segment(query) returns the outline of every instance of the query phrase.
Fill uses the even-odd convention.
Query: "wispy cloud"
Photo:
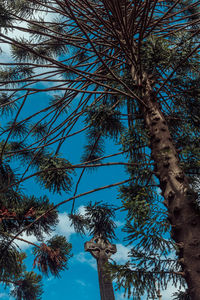
[[[82,205],[80,207],[79,205],[78,212],[79,213],[84,216],[86,213],[86,207]]]
[[[170,283],[165,291],[161,291],[162,297],[163,300],[167,300],[172,299],[172,295],[176,292],[178,291],[178,287],[175,287],[171,282],[171,285]],[[184,290],[183,288],[182,290]]]
[[[85,287],[86,287],[86,283],[84,281],[80,280],[76,280],[76,284],[77,283],[82,286]]]
[[[72,225],[71,227],[71,222],[69,218],[67,213],[59,213],[59,222],[56,228],[55,233],[58,234],[64,235],[69,241],[71,235],[75,233],[74,227]]]
[[[75,233],[74,227],[70,225],[72,224],[71,223],[67,213],[59,213],[58,216],[59,222],[55,230],[56,231],[53,231],[51,235],[44,235],[44,240],[50,239],[53,236],[57,234],[60,235],[64,235],[67,239],[68,240],[70,239],[71,235]],[[19,240],[15,240],[15,242],[21,250],[25,251],[26,250],[31,247],[33,246],[25,242]],[[28,241],[33,243],[37,243],[37,240],[35,236],[33,235],[27,236],[26,234],[22,234],[20,237]]]
[[[89,265],[94,269],[96,270],[97,269],[96,260],[88,253],[85,252],[81,252],[76,255],[74,257],[75,260],[81,263],[84,263]]]
[[[126,263],[129,258],[128,259],[128,254],[131,248],[132,247],[127,247],[121,244],[116,244],[117,250],[116,254],[114,254],[111,258],[117,262],[119,264],[121,264]]]
[[[15,240],[16,245],[22,250],[24,251],[31,247],[32,245],[29,244],[25,242],[19,240]],[[33,235],[27,236],[27,234],[24,234],[20,235],[20,238],[24,238],[23,239],[32,243],[37,243],[37,240],[35,236]]]
[[[11,47],[9,42],[7,42],[6,37],[7,35],[8,37],[13,39],[13,41],[17,39],[18,41],[24,39],[28,42],[28,41],[33,42],[33,38],[31,34],[31,33],[19,29],[15,29],[13,30],[8,32],[8,33],[4,31],[3,32],[5,36],[1,43],[0,48],[3,51],[0,55],[0,63],[13,63],[14,59],[12,53],[12,47]],[[34,78],[37,79],[43,87],[48,88],[57,86],[58,83],[57,80],[63,79],[63,76],[59,74],[55,74],[57,73],[57,68],[51,68],[51,77],[49,73],[50,69],[45,67],[40,68],[39,66],[38,68],[34,68],[34,75],[38,76]],[[57,16],[57,14],[49,12],[35,12],[34,15],[34,19],[38,21],[42,20],[40,19],[45,19],[45,22],[52,22]],[[27,18],[27,22],[25,21],[16,21],[15,24],[19,27],[27,29],[29,23]],[[55,80],[55,82],[53,82],[43,81],[43,80],[46,76],[50,76],[51,80]],[[56,91],[48,91],[47,94],[54,95]],[[56,94],[63,94],[63,92],[61,91],[57,91]],[[57,60],[56,56],[55,59]],[[33,83],[32,86],[33,88]]]
[[[130,249],[129,247],[126,247],[121,244],[117,244],[117,252],[116,254],[112,256],[112,260],[113,258],[117,263],[121,264],[125,263],[128,259],[128,253]],[[81,263],[84,263],[90,265],[93,269],[97,270],[96,261],[89,253],[85,252],[81,252],[74,256],[74,258],[75,260]]]
[[[124,293],[123,293],[116,293],[115,298],[117,300],[131,300],[124,296]]]
[[[179,290],[177,289],[179,288],[175,287],[172,283],[169,283],[167,288],[166,290],[162,290],[161,292],[162,298],[162,300],[167,300],[172,299],[172,295]],[[128,300],[131,299],[131,297],[128,299],[128,297],[124,296],[124,293],[122,292],[116,292],[115,295],[116,300]],[[147,296],[144,296],[140,299],[143,300],[148,300]]]
[[[115,223],[117,227],[121,227],[125,225],[125,223],[118,220],[116,220]]]

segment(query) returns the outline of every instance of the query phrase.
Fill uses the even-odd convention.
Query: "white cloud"
[[[83,252],[82,252],[78,253],[78,254],[74,256],[74,259],[81,263],[86,263],[90,265],[93,269],[97,270],[97,266],[95,258],[94,259],[89,253]],[[90,257],[88,256],[90,255]]]
[[[173,294],[178,291],[178,287],[175,287],[172,283],[170,284],[169,284],[167,289],[165,291],[161,291],[162,296],[162,300],[167,300],[171,299]],[[183,288],[182,290],[184,290]]]
[[[71,222],[69,218],[67,213],[59,213],[59,222],[56,228],[56,229],[55,233],[58,234],[64,235],[69,241],[71,235],[75,233],[74,227],[72,225],[71,227]]]
[[[31,247],[32,245],[22,241],[16,239],[15,242],[19,248],[23,251],[24,251]],[[33,235],[28,236],[25,234],[20,235],[19,237],[32,243],[37,243],[37,240],[35,236]]]
[[[86,285],[86,283],[84,281],[80,280],[76,280],[76,284],[77,283],[82,286],[85,287]]]
[[[117,253],[111,257],[111,258],[117,262],[117,263],[122,264],[126,262],[127,262],[128,258],[128,253],[130,249],[130,247],[126,247],[121,244],[117,244]],[[96,262],[96,261],[89,253],[85,252],[80,252],[79,254],[75,255],[74,259],[82,263],[86,263],[90,265],[92,268],[97,269]]]
[[[115,298],[117,300],[131,300],[126,297],[124,297],[124,293],[116,293]]]
[[[53,231],[51,235],[44,234],[44,240],[46,240],[57,234],[60,235],[64,235],[68,241],[70,239],[71,235],[75,233],[74,227],[70,225],[72,224],[71,223],[67,213],[59,213],[58,216],[59,222],[55,230],[56,231]],[[32,247],[32,245],[25,242],[19,240],[15,240],[15,242],[20,248],[20,249],[24,251],[31,247]],[[28,241],[32,243],[36,243],[37,245],[37,238],[33,235],[28,236],[25,234],[23,234],[19,236],[21,237],[21,238]]]
[[[8,43],[5,36],[3,41],[0,46],[2,51],[2,52],[0,56],[0,63],[10,63],[14,62],[11,51],[11,47],[8,40]],[[46,87],[52,87],[57,86],[57,82],[56,81],[54,82],[42,81],[42,79],[46,77],[46,76],[50,76],[50,74],[46,75],[45,73],[51,71],[47,68],[43,67],[44,68],[35,68],[34,70],[34,74],[38,76],[34,79],[41,79],[41,81],[42,85]],[[32,38],[30,33],[19,29],[15,29],[11,31],[11,30],[7,33],[3,31],[4,35],[15,40],[17,38],[18,40],[24,38],[27,40],[31,40]],[[34,14],[35,20],[39,21],[41,19],[45,19],[45,22],[51,22],[56,18],[56,14],[54,13],[39,12]],[[51,68],[52,73],[51,75],[51,79],[54,80],[58,80],[63,79],[61,75],[57,74],[56,76],[53,72],[57,70],[57,68]],[[28,28],[28,19],[27,22],[23,21],[16,21],[15,24],[19,27],[24,28]],[[51,93],[55,94],[55,90]],[[59,94],[59,91],[57,91],[57,94]],[[46,93],[49,94],[50,92]]]
[[[78,212],[78,213],[84,216],[86,213],[86,207],[82,205],[80,207],[79,205]]]
[[[116,244],[117,250],[116,254],[114,254],[111,258],[117,262],[117,263],[122,264],[127,262],[129,258],[128,259],[128,254],[131,248],[132,247],[127,247],[121,244]]]
[[[121,227],[125,225],[125,223],[118,220],[116,221],[115,222],[115,223],[117,227]]]
[[[167,289],[165,291],[161,291],[162,299],[163,300],[167,300],[172,299],[172,295],[179,290],[178,289],[178,288],[173,285],[174,284],[169,284]],[[125,296],[124,298],[124,293],[122,292],[123,293],[117,292],[119,293],[115,293],[115,296],[116,300],[127,300],[131,299],[130,297],[129,299]],[[144,300],[147,300],[147,297],[145,296],[140,299]]]

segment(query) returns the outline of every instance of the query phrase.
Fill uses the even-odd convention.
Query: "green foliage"
[[[68,261],[71,256],[72,256],[70,252],[72,247],[70,243],[67,242],[65,237],[56,235],[52,239],[48,240],[46,244],[41,244],[40,247],[35,247],[33,251],[34,255],[36,256],[34,262],[34,267],[36,264],[40,271],[47,275],[48,275],[50,271],[54,276],[59,276],[59,272],[67,268],[68,268]]]
[[[39,42],[43,40],[44,40],[45,33],[48,33],[49,29],[48,28],[48,24],[44,21],[43,17],[42,19],[40,16],[38,20],[34,20],[34,23],[28,24],[28,27],[30,31],[31,36],[34,40]]]
[[[0,96],[0,109],[1,115],[8,115],[13,113],[17,107],[16,103],[14,101],[13,97],[8,95],[9,94],[3,93],[1,93]]]
[[[44,196],[38,199],[33,196],[28,197],[16,192],[9,188],[3,195],[0,202],[1,206],[2,221],[0,224],[0,228],[2,232],[17,233],[21,229],[31,224],[39,217],[42,217],[24,232],[28,235],[34,234],[38,239],[42,239],[44,233],[49,234],[57,224],[58,220],[58,216],[57,212],[53,209],[53,205],[49,203],[48,197]],[[45,212],[50,211],[47,213]]]
[[[18,251],[17,251],[15,246],[9,243],[11,241],[10,240],[6,235],[2,235],[0,231],[1,236],[0,241],[0,281],[5,282],[3,283],[8,284],[10,279],[11,281],[16,279],[20,276],[24,269],[23,260],[26,257]]]
[[[194,123],[189,121],[190,122],[184,123],[186,122],[183,123],[181,118],[181,114],[177,114],[172,116],[169,119],[169,126],[171,130],[173,138],[174,138],[176,147],[179,151],[179,157],[181,162],[181,166],[186,174],[192,179],[194,176],[198,176],[199,174],[199,164],[200,156],[199,141],[200,139],[198,129],[198,122],[197,118],[195,122],[195,126],[194,128]],[[190,116],[192,117],[192,113]]]
[[[50,105],[51,105],[56,108],[56,110],[60,112],[60,113],[64,113],[64,114],[68,112],[69,106],[69,105],[66,100],[66,97],[64,96],[57,95],[55,94],[52,99],[51,98]]]
[[[8,121],[7,127],[7,131],[10,131],[11,132],[11,136],[14,138],[21,138],[27,134],[29,130],[28,129],[28,125],[27,123],[29,122],[20,122],[10,121],[9,123]]]
[[[141,57],[142,65],[145,71],[146,71],[150,74],[154,74],[157,75],[158,73],[158,68],[161,68],[166,69],[170,67],[172,56],[174,55],[174,51],[170,48],[170,44],[168,40],[168,39],[159,38],[152,35],[145,41],[144,42],[141,48],[141,54],[140,52]]]
[[[116,238],[114,230],[116,227],[115,223],[114,223],[113,219],[115,215],[115,207],[111,205],[104,204],[99,202],[97,202],[93,204],[91,202],[88,204],[86,208],[85,217],[88,218],[89,222],[88,227],[90,234],[94,236],[96,235],[100,235],[106,238],[111,239]]]
[[[35,196],[28,197],[10,187],[9,188],[9,183],[15,182],[14,172],[12,177],[12,170],[9,165],[5,163],[1,165],[1,182],[5,190],[1,195],[0,204],[0,281],[6,285],[13,284],[14,288],[11,293],[16,299],[22,299],[26,300],[33,299],[37,300],[41,299],[42,290],[41,285],[41,277],[32,272],[25,272],[25,265],[22,263],[25,257],[24,254],[16,250],[15,241],[13,241],[13,236],[21,230],[23,230],[26,235],[34,235],[39,240],[43,240],[43,234],[49,234],[54,228],[58,221],[58,215],[53,206],[45,196],[41,197],[38,200]],[[55,236],[47,242],[47,245],[43,243],[40,247],[38,246],[35,248],[40,250],[39,252],[35,251],[36,257],[35,263],[41,271],[47,274],[50,270],[53,275],[58,276],[60,271],[67,268],[67,262],[70,257],[71,245],[66,241],[65,237],[59,236]]]
[[[147,298],[145,299],[155,299],[157,295],[156,294],[156,284],[157,282],[161,283],[161,288],[166,289],[168,281],[173,280],[175,286],[177,286],[178,280],[182,279],[177,277],[173,274],[174,270],[174,266],[175,262],[169,259],[165,259],[161,260],[159,256],[155,258],[146,256],[146,257],[147,265],[141,264],[137,261],[136,263],[127,263],[124,265],[118,265],[114,263],[109,265],[109,268],[112,279],[116,281],[117,285],[117,289],[124,288],[124,294],[126,294],[134,300],[144,299],[145,295]],[[144,257],[146,255],[143,252],[142,256]],[[168,267],[170,263],[170,268]]]
[[[137,185],[133,186],[134,185],[130,185],[128,186],[122,186],[120,190],[121,191],[120,198],[122,198],[123,210],[127,210],[128,214],[127,215],[128,219],[131,220],[135,219],[136,221],[137,222],[142,223],[146,221],[150,216],[151,212],[151,209],[150,204],[148,200],[149,196],[149,189],[146,187],[141,186]]]
[[[34,9],[38,9],[39,6],[35,3],[28,2],[25,0],[6,0],[8,1],[3,1],[7,3],[9,9],[23,17],[28,17],[32,15],[34,11]]]
[[[67,53],[68,53],[68,49],[66,45],[66,43],[65,43],[59,39],[55,39],[57,38],[53,39],[50,39],[52,40],[48,43],[47,41],[47,46],[51,54],[51,55],[55,56],[64,55]]]
[[[17,218],[19,221],[20,226],[27,226],[31,223],[36,219],[44,214],[45,214],[44,217],[40,218],[36,223],[26,230],[26,233],[29,235],[33,234],[39,239],[43,238],[42,237],[43,233],[49,234],[54,228],[57,225],[58,221],[58,216],[57,212],[53,208],[53,204],[50,204],[48,198],[45,196],[38,198],[38,199],[33,196],[30,197],[23,197],[20,204],[21,204],[21,210],[19,207],[18,211],[15,207],[15,210],[17,214]],[[45,212],[50,211],[47,213]]]
[[[13,83],[11,82],[15,83],[15,80],[19,80],[22,81],[22,79],[30,76],[34,73],[33,72],[32,68],[27,65],[28,66],[24,65],[22,66],[18,66],[10,68],[2,69],[0,71],[0,77],[3,81]]]
[[[28,27],[30,31],[31,35],[33,39],[39,41],[47,39],[48,38],[44,36],[52,31],[49,32],[49,22],[45,22],[44,18],[39,17],[37,20],[34,20],[34,23],[28,24]],[[56,18],[52,20],[51,28],[50,28],[53,32],[54,37],[64,32],[63,27],[62,21],[60,19]],[[59,46],[60,39],[57,40],[58,46]],[[63,48],[66,49],[66,46]]]
[[[120,144],[121,144],[124,151],[126,151],[131,161],[129,162],[137,162],[138,166],[134,166],[135,170],[136,168],[140,169],[142,168],[142,164],[148,162],[145,155],[144,156],[144,151],[146,150],[149,143],[149,138],[148,133],[140,119],[137,119],[134,123],[132,127],[130,127],[122,133],[120,140]]]
[[[87,130],[87,135],[88,143],[84,147],[84,152],[82,158],[82,162],[88,162],[91,164],[101,163],[100,159],[103,155],[105,150],[104,149],[104,137],[110,136],[116,140],[119,136],[123,129],[123,126],[120,120],[120,115],[119,111],[115,110],[110,106],[105,105],[101,104],[95,107],[93,106],[87,108],[87,116],[85,120],[85,123],[90,125],[88,132]]]
[[[14,59],[20,62],[25,61],[27,62],[32,61],[39,63],[46,62],[46,61],[51,54],[52,53],[51,48],[47,45],[31,45],[31,41],[26,40],[26,39],[21,38],[17,40],[16,39],[16,44],[11,46],[12,55],[13,59]],[[54,44],[52,44],[51,46],[53,49]]]
[[[31,127],[31,131],[34,136],[36,136],[36,138],[41,138],[46,135],[48,130],[47,129],[47,125],[48,127],[47,123],[43,122],[44,123],[37,123],[36,125],[32,125]]]
[[[89,222],[89,220],[82,215],[78,213],[74,214],[70,214],[69,217],[71,221],[71,224],[74,228],[76,232],[82,235],[85,235],[88,228]]]
[[[40,300],[43,291],[42,290],[41,281],[42,277],[41,276],[36,274],[32,271],[30,272],[25,272],[22,278],[21,278],[15,283],[14,288],[11,292],[11,295],[17,300]]]
[[[107,136],[107,135],[112,137],[116,139],[123,128],[122,124],[120,121],[120,112],[116,110],[115,110],[111,107],[101,104],[101,105],[94,107],[88,107],[86,121],[85,119],[86,124],[91,124],[92,128],[93,127],[100,133]]]
[[[53,192],[61,193],[61,191],[66,191],[64,192],[70,191],[72,182],[70,174],[71,174],[73,170],[70,163],[65,159],[61,158],[57,156],[49,156],[43,158],[43,160],[39,168],[40,172],[41,172],[38,176],[39,180],[45,187],[46,188]]]
[[[89,162],[89,164],[92,164],[101,163],[101,161],[100,159],[103,155],[105,150],[104,147],[104,140],[101,134],[95,129],[90,129],[87,134],[87,138],[88,142],[84,147],[84,152],[82,156],[82,161],[85,162]]]
[[[4,31],[7,27],[11,27],[12,25],[12,21],[13,23],[14,19],[10,14],[9,9],[1,3],[0,6],[0,29],[2,30],[3,27]]]
[[[3,189],[5,187],[10,186],[8,185],[16,182],[16,176],[13,171],[12,169],[8,163],[4,163],[2,162],[0,166],[0,188]]]
[[[26,40],[21,39],[16,42],[16,45],[12,45],[11,49],[12,51],[12,55],[13,59],[20,61],[25,61],[23,60],[29,61],[31,57],[31,54],[29,52],[28,45],[27,47],[23,47],[22,45],[26,45]]]
[[[180,291],[173,294],[173,300],[192,300],[190,296],[189,295],[188,291],[184,292],[182,291]]]
[[[112,239],[116,238],[114,230],[115,230],[116,226],[113,219],[114,219],[115,213],[115,208],[114,206],[105,204],[100,202],[95,202],[93,205],[91,202],[85,207],[85,211],[84,215],[79,214],[75,214],[69,215],[70,218],[73,225],[75,229],[78,233],[85,234],[86,231],[88,231],[90,235],[95,236],[100,236],[106,239]]]

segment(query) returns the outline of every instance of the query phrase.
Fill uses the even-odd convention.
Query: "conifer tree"
[[[63,188],[66,191],[71,188],[71,170],[59,172],[58,166],[65,169],[69,164],[67,160],[61,158],[57,155],[52,155],[47,149],[39,151],[36,155],[23,141],[26,137],[31,135],[31,143],[37,142],[47,131],[47,124],[38,122],[30,124],[24,120],[21,123],[18,118],[27,98],[27,95],[20,95],[18,99],[14,99],[12,93],[3,93],[0,94],[1,135],[0,142],[0,249],[0,281],[4,287],[12,287],[10,295],[19,300],[33,300],[40,299],[43,292],[42,285],[42,276],[32,271],[27,271],[25,262],[26,254],[20,248],[17,242],[19,241],[30,244],[32,248],[32,252],[35,257],[33,264],[33,268],[37,267],[39,271],[45,275],[51,274],[55,276],[59,276],[60,272],[68,268],[68,261],[71,256],[71,245],[64,236],[55,235],[51,238],[45,239],[45,237],[51,234],[58,222],[58,212],[45,195],[38,198],[34,196],[27,196],[20,185],[20,180],[30,168],[38,172],[38,181],[45,187],[51,191],[60,193]],[[17,66],[13,68],[1,69],[1,80],[16,80],[32,74],[32,70],[27,66]],[[7,15],[7,10],[3,8],[5,3],[1,3],[1,24],[6,32],[7,20],[9,25],[12,18]],[[37,239],[36,243],[31,242],[25,238],[31,235]],[[19,174],[19,166],[23,166],[20,171],[26,170],[24,174]],[[17,3],[21,5],[16,9],[21,11],[21,6],[26,3]],[[22,238],[20,233],[26,234]],[[17,172],[15,166],[18,165]]]
[[[38,198],[34,196],[26,196],[19,186],[17,174],[13,168],[13,164],[12,160],[18,158],[13,156],[8,159],[3,153],[9,151],[13,151],[14,146],[23,149],[22,145],[17,141],[8,143],[4,140],[0,143],[2,152],[0,172],[0,263],[0,281],[6,287],[12,285],[11,295],[18,300],[41,299],[42,291],[42,276],[32,271],[28,272],[24,262],[26,254],[22,252],[16,242],[21,241],[32,245],[34,257],[33,267],[37,267],[44,275],[52,274],[57,277],[60,272],[68,267],[68,260],[71,256],[71,244],[67,242],[66,237],[56,235],[49,239],[44,241],[44,236],[50,234],[55,228],[58,222],[58,213],[46,196]],[[25,238],[31,235],[37,238],[37,243],[30,242]],[[19,155],[19,159],[24,159],[24,154],[26,158],[28,152],[25,153],[22,151]],[[25,233],[25,237],[19,236],[19,232]],[[43,176],[42,178],[43,183],[47,185]],[[32,226],[27,228],[30,224]]]
[[[72,168],[83,168],[74,195],[70,200],[75,200],[78,184],[86,169],[103,165],[105,138],[111,138],[122,145],[122,150],[126,155],[130,183],[123,186],[120,190],[122,210],[128,211],[125,229],[127,240],[134,246],[131,252],[132,261],[124,266],[113,265],[112,269],[118,281],[119,286],[124,286],[130,296],[132,284],[136,299],[146,292],[149,297],[155,289],[155,280],[159,281],[164,288],[170,279],[175,283],[178,279],[186,281],[188,288],[187,296],[195,300],[199,298],[200,290],[200,264],[199,253],[200,245],[199,234],[200,226],[198,189],[199,175],[199,56],[199,2],[194,0],[168,0],[164,1],[142,0],[56,0],[49,2],[44,0],[12,1],[6,0],[1,3],[1,41],[11,46],[13,62],[5,63],[1,70],[1,111],[8,112],[18,103],[17,115],[2,133],[6,138],[2,146],[2,157],[9,160],[13,155],[26,157],[28,166],[23,176],[15,183],[7,182],[7,186],[15,186],[25,180],[28,168],[37,167],[35,174],[52,191],[68,190],[70,186],[70,175]],[[70,136],[87,131],[88,137],[88,145],[86,145],[81,164],[73,166],[58,155],[62,145]],[[44,107],[39,111],[19,121],[18,115],[25,104],[42,93],[60,93],[53,96],[50,102],[46,95],[43,99]],[[9,139],[17,135],[24,136],[23,143],[13,143],[12,149],[7,148]],[[27,37],[8,36],[10,32],[26,33]],[[54,154],[46,153],[46,148],[54,144]],[[38,139],[32,144],[30,143],[30,134],[34,134]],[[179,260],[176,261],[169,256],[175,250]],[[35,122],[31,129],[26,127],[28,121]],[[78,123],[82,124],[85,118],[85,124],[79,130]]]
[[[13,287],[11,294],[16,300],[41,299],[42,290],[41,277],[32,271],[30,272],[26,271],[26,267],[24,261],[26,254],[22,252],[16,242],[21,241],[30,244],[33,248],[33,253],[35,256],[33,267],[37,267],[43,274],[48,275],[49,272],[55,276],[58,276],[60,272],[68,267],[68,260],[71,256],[71,244],[67,242],[66,237],[56,235],[44,242],[44,235],[50,234],[53,230],[58,222],[58,213],[49,202],[48,198],[44,196],[38,199],[34,196],[26,196],[18,188],[8,187],[16,182],[15,174],[8,163],[2,158],[1,169],[1,188],[4,192],[1,192],[0,209],[0,267],[0,281],[6,287],[12,285]],[[26,238],[19,236],[19,231],[24,233],[28,236],[33,235],[37,238],[37,243],[30,242]],[[26,227],[31,224],[30,228]],[[39,219],[36,223],[37,217]],[[49,210],[49,213],[45,213]]]

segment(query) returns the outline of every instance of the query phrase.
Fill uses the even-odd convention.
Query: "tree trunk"
[[[165,200],[164,203],[168,210],[168,217],[172,227],[171,234],[178,247],[178,251],[179,261],[182,267],[183,275],[188,285],[190,295],[193,300],[200,300],[200,216],[199,209],[195,205],[196,201],[196,197],[195,193],[191,191],[187,178],[179,165],[178,155],[172,140],[164,115],[161,111],[157,102],[149,90],[143,98],[143,99],[148,108],[143,108],[144,117],[147,128],[149,132],[151,141],[150,145],[152,157],[155,163],[155,171],[160,183],[160,187]]]
[[[107,273],[106,275],[105,269],[105,265],[108,261],[108,259],[104,257],[101,257],[97,259],[98,274],[100,291],[101,299],[102,300],[115,300],[112,283],[111,279]]]

